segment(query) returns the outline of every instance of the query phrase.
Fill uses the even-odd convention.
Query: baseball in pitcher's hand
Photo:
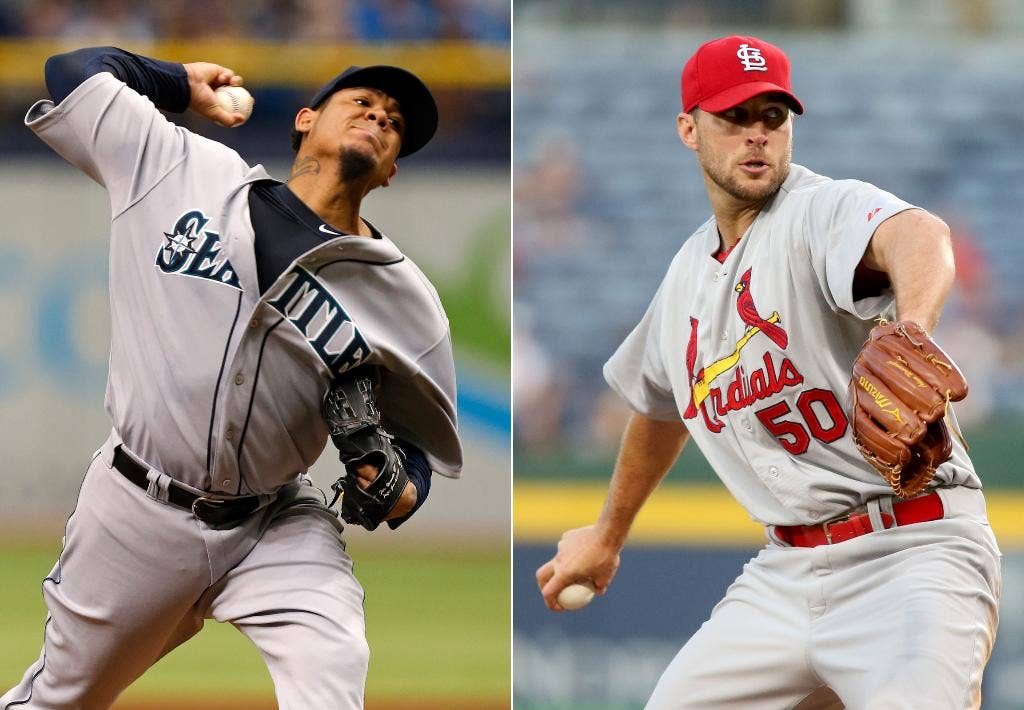
[[[246,121],[241,115],[229,112],[219,105],[214,90],[222,86],[240,86],[244,83],[242,77],[234,73],[231,69],[215,64],[204,62],[183,64],[186,71],[191,92],[189,109],[223,127],[232,127]]]
[[[548,608],[554,611],[564,611],[557,601],[558,595],[566,586],[586,580],[593,582],[597,594],[604,594],[616,573],[620,563],[620,548],[607,544],[594,525],[567,531],[561,537],[556,555],[537,570],[536,575],[538,586]]]
[[[414,484],[410,481],[406,485],[401,497],[393,509],[384,520],[389,520],[405,516],[415,506],[417,499],[417,491]],[[364,491],[374,481],[379,473],[378,468],[369,464],[363,464],[356,468],[357,479],[356,484]]]

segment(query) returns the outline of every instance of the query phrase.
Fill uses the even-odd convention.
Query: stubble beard
[[[342,182],[350,182],[364,178],[372,171],[375,166],[374,160],[364,152],[348,147],[344,147],[339,156],[339,170]]]
[[[703,153],[699,153],[700,163],[705,173],[716,185],[732,197],[742,202],[753,203],[764,203],[775,194],[788,176],[791,162],[788,154],[781,158],[771,179],[768,183],[760,184],[742,184],[739,178],[727,167],[720,167],[707,160]]]

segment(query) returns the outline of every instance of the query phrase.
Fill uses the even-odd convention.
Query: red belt
[[[803,526],[775,526],[776,535],[782,540],[793,546],[802,547],[811,547],[842,542],[869,533],[873,531],[868,513],[837,518],[820,524]],[[893,504],[893,516],[882,511],[881,518],[886,528],[891,527],[895,516],[895,522],[899,526],[941,519],[945,512],[938,493],[932,493]]]

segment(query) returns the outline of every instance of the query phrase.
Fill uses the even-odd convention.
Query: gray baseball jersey
[[[338,517],[303,474],[323,450],[329,434],[320,409],[331,379],[361,364],[380,366],[381,380],[377,402],[388,430],[423,450],[433,471],[457,478],[462,460],[456,425],[454,368],[447,319],[432,285],[390,240],[351,236],[336,237],[300,256],[260,296],[247,197],[251,182],[268,177],[262,167],[249,167],[234,151],[171,124],[149,101],[106,72],[85,79],[58,107],[45,100],[31,107],[25,122],[51,147],[107,189],[111,204],[110,287],[112,338],[106,405],[115,429],[93,459],[66,530],[64,550],[42,589],[49,611],[40,658],[0,700],[0,707],[109,707],[121,691],[162,656],[202,629],[205,618],[233,624],[254,642],[268,665],[280,708],[361,708],[368,661],[361,590],[341,538]],[[234,523],[220,526],[172,501],[179,486],[224,497],[258,495],[258,509]],[[118,461],[125,448],[150,485],[145,492]]]
[[[851,368],[876,317],[892,309],[891,292],[854,300],[854,272],[876,227],[886,219],[913,206],[872,185],[854,180],[831,180],[795,164],[781,188],[723,262],[716,259],[720,238],[713,218],[696,231],[679,250],[644,317],[604,367],[605,379],[637,412],[659,420],[681,420],[724,484],[755,520],[766,525],[809,524],[831,519],[891,490],[856,449],[846,412]],[[939,467],[936,483],[981,487],[963,446],[955,441],[952,460]]]
[[[393,433],[423,449],[434,472],[457,478],[462,464],[456,425],[454,369],[447,320],[433,288],[414,264],[388,238],[338,237],[305,254],[260,298],[247,203],[248,185],[268,176],[261,166],[249,167],[234,151],[169,123],[151,103],[106,72],[86,79],[58,108],[44,100],[31,108],[25,122],[51,147],[107,189],[112,207],[110,274],[112,337],[106,407],[126,447],[149,464],[200,490],[229,494],[267,493],[294,479],[320,456],[329,435],[319,410],[331,377],[363,363],[384,366],[379,404]]]
[[[952,460],[939,468],[936,485],[943,511],[942,519],[885,529],[882,514],[892,512],[892,491],[854,447],[847,414],[847,389],[853,362],[877,316],[892,310],[892,294],[855,298],[853,276],[877,225],[911,205],[867,183],[831,180],[794,165],[782,187],[723,261],[716,258],[720,242],[714,219],[705,224],[682,246],[643,319],[605,366],[606,380],[639,412],[654,419],[682,421],[723,482],[754,519],[768,526],[821,523],[862,508],[874,532],[834,545],[791,548],[769,530],[769,543],[749,562],[704,623],[665,670],[648,703],[649,710],[717,709],[978,707],[983,669],[994,643],[1000,591],[999,549],[988,526],[980,483],[961,445],[956,442]]]

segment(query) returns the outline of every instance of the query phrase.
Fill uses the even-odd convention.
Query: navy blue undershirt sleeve
[[[411,517],[421,506],[425,501],[429,493],[431,482],[431,470],[424,453],[418,448],[408,443],[408,442],[396,442],[406,455],[405,464],[406,473],[416,489],[417,493],[417,499],[415,505],[405,516],[387,521],[389,527],[394,530]]]
[[[176,113],[185,112],[190,102],[191,94],[186,71],[182,64],[153,59],[130,53],[114,47],[93,47],[53,56],[48,59],[45,66],[45,78],[48,89],[55,103],[60,103],[76,88],[88,78],[100,72],[109,72],[138,93],[147,97],[159,108]]]

